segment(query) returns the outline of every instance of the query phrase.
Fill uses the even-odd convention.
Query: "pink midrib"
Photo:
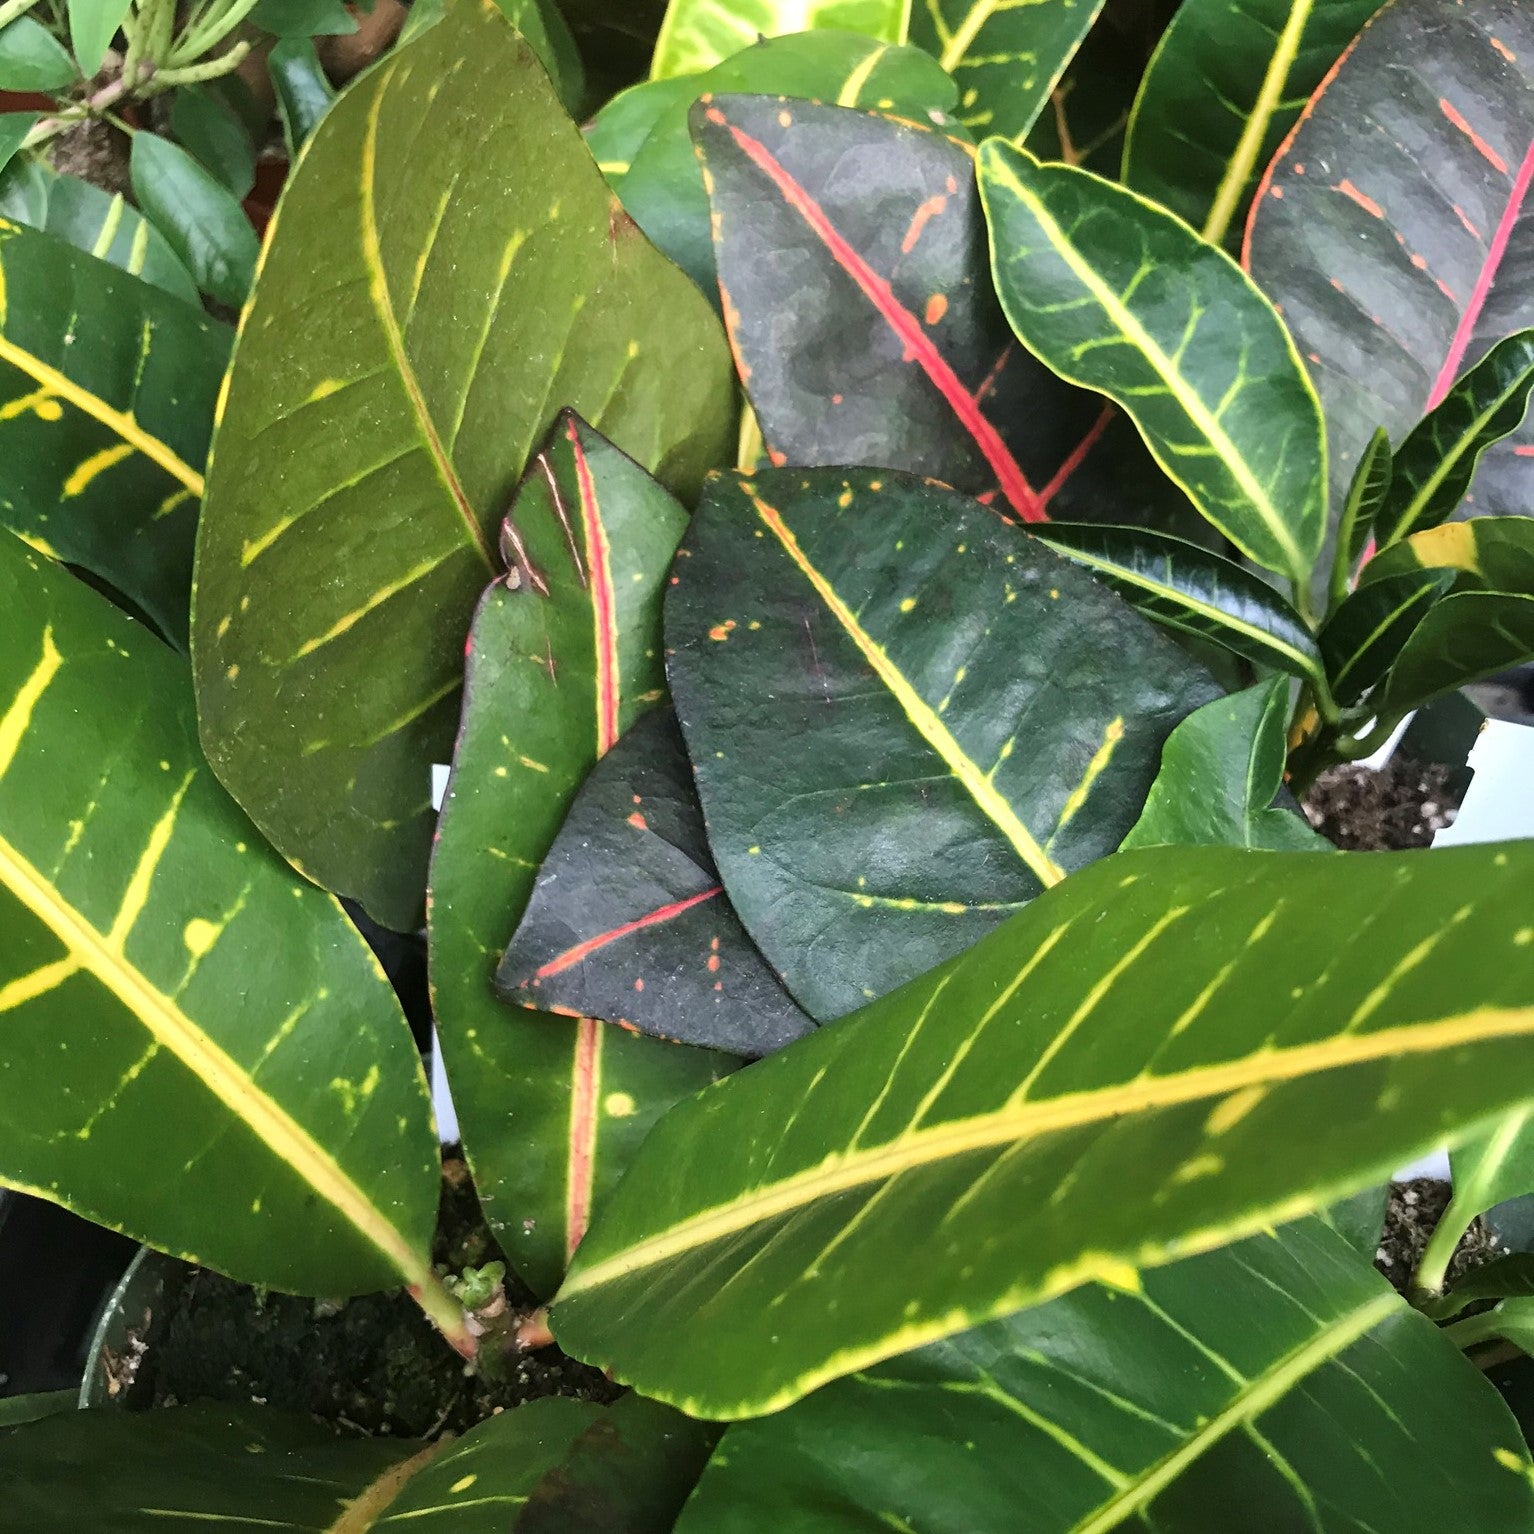
[[[594,614],[597,730],[597,756],[605,755],[619,737],[619,687],[616,616],[610,564],[610,549],[590,467],[574,421],[566,424],[578,480],[583,527],[591,576],[591,594]]]
[[[1037,495],[993,425],[923,329],[919,320],[897,299],[889,283],[874,271],[836,228],[824,211],[761,142],[733,125],[727,125],[738,147],[768,178],[825,245],[834,260],[850,275],[927,375],[981,451],[996,478],[1003,495],[1025,523],[1048,520]]]
[[[589,1221],[596,1146],[596,1122],[602,1022],[583,1017],[577,1024],[570,1115],[570,1152],[567,1173],[566,1232],[566,1258],[572,1258],[584,1235]]]

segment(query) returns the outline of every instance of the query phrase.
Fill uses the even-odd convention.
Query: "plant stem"
[[[127,92],[126,75],[113,81],[89,98],[74,112],[40,120],[27,135],[21,147],[25,149],[35,149],[67,129],[95,115],[112,115],[106,111]]]
[[[5,4],[0,4],[0,29],[25,14],[37,4],[40,0],[5,0]]]
[[[251,44],[242,40],[218,57],[200,63],[162,69],[156,72],[148,86],[141,94],[147,96],[179,86],[205,82],[233,72],[250,52]]]
[[[1420,1260],[1412,1280],[1411,1295],[1414,1304],[1434,1300],[1442,1294],[1449,1267],[1462,1239],[1481,1210],[1477,1191],[1470,1185],[1453,1196],[1433,1232]]]
[[[257,4],[257,0],[233,0],[232,4],[220,10],[213,10],[195,27],[188,29],[170,52],[165,62],[174,70],[197,63],[244,21]]]
[[[1291,589],[1295,608],[1310,628],[1314,630],[1318,627],[1320,615],[1316,607],[1309,579],[1296,579],[1291,582]]]
[[[1496,1311],[1492,1310],[1453,1323],[1441,1329],[1450,1340],[1463,1351],[1482,1343],[1500,1338],[1501,1330],[1496,1318]]]
[[[407,1291],[456,1352],[468,1360],[474,1360],[478,1350],[477,1336],[470,1326],[467,1315],[459,1301],[449,1292],[439,1276],[428,1267],[423,1272],[418,1282],[407,1285]]]

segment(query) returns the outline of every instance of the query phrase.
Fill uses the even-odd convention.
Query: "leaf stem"
[[[1496,1308],[1452,1323],[1440,1329],[1450,1340],[1464,1352],[1477,1345],[1501,1338],[1501,1329],[1497,1319]]]
[[[186,32],[171,51],[167,63],[172,69],[180,69],[196,63],[240,25],[255,7],[259,0],[233,0],[232,4],[220,10],[213,10],[197,25]],[[249,44],[245,43],[241,58],[249,51]]]
[[[1449,1268],[1460,1242],[1481,1210],[1478,1203],[1479,1193],[1472,1183],[1454,1194],[1433,1232],[1422,1255],[1412,1280],[1411,1295],[1413,1303],[1419,1305],[1436,1299],[1442,1294]]]
[[[429,1267],[424,1267],[416,1281],[407,1285],[407,1292],[460,1356],[471,1361],[477,1356],[478,1348],[477,1336],[462,1305],[447,1289],[441,1278]]]
[[[146,96],[180,86],[205,82],[232,73],[250,52],[252,44],[242,39],[221,55],[203,62],[165,68],[156,72],[147,89],[140,93]]]
[[[0,4],[0,29],[25,14],[37,4],[40,0],[5,0],[5,4]]]

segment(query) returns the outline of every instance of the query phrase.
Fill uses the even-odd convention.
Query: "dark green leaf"
[[[355,895],[384,923],[406,929],[418,920],[430,837],[429,766],[447,759],[458,714],[463,638],[478,596],[500,567],[493,541],[526,463],[567,404],[687,500],[708,466],[722,457],[736,418],[727,346],[715,318],[689,282],[660,259],[618,210],[534,54],[499,14],[464,5],[360,79],[325,116],[287,187],[234,363],[199,539],[199,625],[193,644],[204,740],[217,771],[283,850],[319,882]],[[338,217],[335,189],[362,176],[362,193]]]
[[[1470,590],[1452,592],[1433,605],[1410,636],[1379,689],[1378,710],[1381,716],[1398,714],[1449,691],[1534,659],[1534,595]]]
[[[22,155],[12,159],[11,163],[0,172],[0,218],[40,227],[46,217],[48,200],[47,193],[49,181],[58,179],[33,156]]]
[[[1334,577],[1332,595],[1334,601],[1342,600],[1348,590],[1372,536],[1374,520],[1390,488],[1393,472],[1393,459],[1388,434],[1381,428],[1374,433],[1358,461],[1344,499],[1338,534],[1339,551],[1336,556],[1337,573]]]
[[[277,43],[268,57],[268,70],[276,96],[290,162],[294,162],[336,95],[321,65],[313,41],[306,38],[288,38]]]
[[[703,89],[698,81],[689,77],[674,77],[666,80],[645,81],[631,87],[605,103],[583,130],[591,153],[612,188],[618,192],[634,160],[669,107],[679,103],[689,105]]]
[[[1454,1281],[1450,1297],[1455,1304],[1462,1306],[1477,1299],[1534,1298],[1534,1255],[1526,1253],[1512,1253],[1475,1268]]]
[[[890,47],[850,33],[824,32],[770,39],[744,51],[697,79],[687,91],[667,92],[665,105],[620,186],[624,205],[652,241],[691,276],[713,301],[716,290],[708,195],[689,135],[689,107],[704,95],[747,92],[826,100],[847,108],[879,108],[925,124],[942,115],[956,100],[954,84],[932,59],[916,48]]]
[[[82,74],[88,78],[94,76],[101,68],[107,52],[132,7],[132,0],[68,0],[67,11],[72,49]]]
[[[670,0],[655,46],[651,72],[654,78],[701,74],[765,38],[829,29],[859,34],[884,45],[903,42],[910,0]]]
[[[1001,0],[914,0],[910,8],[910,40],[930,51],[951,74],[960,88],[959,119],[979,135],[1001,135],[1020,142],[1038,118],[1066,66],[1102,8],[1103,0],[1039,0],[1021,5]]]
[[[131,155],[131,171],[135,196],[144,214],[156,225],[204,293],[232,307],[241,307],[248,295],[259,255],[259,241],[238,200],[196,160],[171,141],[148,132],[135,133]]]
[[[79,77],[79,71],[67,52],[45,27],[30,15],[23,15],[0,27],[0,90],[23,92],[54,92],[75,83]]]
[[[1523,421],[1534,380],[1534,330],[1524,330],[1501,340],[1452,387],[1440,403],[1413,429],[1395,453],[1390,489],[1376,515],[1374,531],[1381,547],[1448,520],[1464,500],[1485,450],[1514,432]]]
[[[0,279],[6,299],[0,310],[0,522],[40,550],[98,574],[131,599],[175,642],[184,644],[197,509],[214,405],[228,357],[229,332],[199,311],[47,236],[17,229],[0,230]]]
[[[1281,310],[1323,400],[1336,498],[1369,439],[1381,425],[1396,442],[1447,396],[1456,378],[1508,333],[1534,323],[1534,297],[1522,253],[1534,232],[1534,147],[1528,127],[1534,119],[1534,9],[1518,0],[1399,0],[1378,12],[1319,92],[1263,179],[1248,229],[1245,263]],[[1520,514],[1530,509],[1534,460],[1517,451],[1534,443],[1534,424],[1527,423],[1485,455],[1475,483],[1476,511]]]
[[[1123,165],[1123,183],[1176,213],[1214,244],[1238,243],[1259,177],[1308,99],[1359,29],[1380,5],[1378,0],[1183,0],[1151,61],[1130,118]]]
[[[1285,851],[1330,851],[1332,845],[1316,834],[1294,810],[1274,805],[1283,788],[1290,685],[1286,677],[1276,678],[1202,706],[1175,728],[1165,745],[1159,772],[1141,816],[1122,844],[1124,848],[1164,845],[1217,845]]]
[[[8,112],[0,115],[0,173],[4,170],[20,149],[28,134],[40,119],[40,114],[36,112]]]
[[[1206,517],[1250,558],[1295,580],[1307,580],[1324,538],[1326,515],[1325,452],[1319,406],[1283,323],[1232,260],[1158,207],[1087,172],[1065,166],[1046,166],[1001,141],[991,140],[980,151],[980,186],[988,217],[997,287],[1012,326],[1030,349],[1068,380],[1107,393],[1133,418],[1157,459]]]
[[[333,900],[300,879],[263,843],[202,763],[184,661],[61,569],[0,534],[0,603],[7,615],[0,651],[0,1008],[6,1016],[6,1066],[0,1077],[0,1179],[247,1282],[316,1294],[347,1294],[430,1278],[429,1243],[439,1188],[439,1161],[420,1061],[395,997],[363,940]]]
[[[582,1247],[551,1314],[562,1346],[644,1391],[702,1416],[737,1418],[781,1408],[823,1382],[1095,1280],[1132,1290],[1145,1270],[1327,1204],[1524,1099],[1534,1060],[1534,952],[1525,893],[1534,874],[1534,842],[1358,857],[1167,847],[1118,855],[1077,874],[956,960],[672,1111],[656,1128]]]
[[[1321,643],[1335,699],[1342,704],[1354,703],[1379,682],[1434,603],[1448,591],[1453,582],[1452,572],[1420,569],[1366,584],[1345,599],[1322,630]]]
[[[1368,1263],[1372,1265],[1379,1247],[1386,1219],[1391,1184],[1384,1182],[1340,1200],[1318,1211],[1318,1216],[1334,1230]]]
[[[1075,525],[1053,522],[1037,536],[1085,567],[1152,620],[1213,642],[1255,662],[1297,676],[1315,678],[1325,675],[1314,635],[1286,599],[1263,580],[1236,563],[1185,540],[1141,528],[1106,525]]]
[[[1440,570],[1452,572],[1455,590],[1534,595],[1534,518],[1523,516],[1473,518],[1443,524],[1414,535],[1376,556],[1363,568],[1361,586],[1413,572]]]
[[[351,34],[357,31],[358,23],[342,0],[258,0],[250,18],[254,24],[272,35],[282,38]]]
[[[78,1407],[78,1390],[67,1389],[58,1391],[0,1398],[0,1428],[8,1428],[74,1410]]]
[[[844,1014],[964,948],[1073,869],[1114,850],[1141,810],[1167,735],[1184,714],[1217,694],[1209,677],[1173,643],[1073,563],[961,496],[911,476],[825,469],[769,472],[744,481],[713,480],[684,544],[666,609],[669,672],[723,882],[746,928],[803,1007],[821,1022]]]
[[[192,86],[179,89],[175,94],[171,110],[171,128],[180,143],[236,200],[245,198],[253,188],[255,177],[255,148],[243,124],[231,109],[209,89]]]
[[[586,779],[543,865],[530,904],[495,977],[500,994],[522,1006],[614,1022],[658,1037],[754,1057],[766,1055],[814,1029],[814,1024],[792,1001],[749,939],[726,899],[711,856],[690,763],[674,716],[658,709],[634,725]]]
[[[988,279],[986,240],[971,151],[930,127],[864,112],[763,96],[716,98],[693,109],[694,134],[711,182],[720,289],[738,368],[774,462],[799,466],[869,464],[917,472],[978,495],[1023,520],[1040,520],[1059,470],[1102,413],[1100,399],[1063,388],[1013,337]]]
[[[1534,1515],[1533,1469],[1512,1417],[1476,1369],[1321,1222],[1312,1220],[1147,1274],[1138,1295],[1095,1286],[836,1382],[783,1413],[730,1427],[677,1526],[677,1534],[839,1534],[852,1528],[1020,1534],[1143,1528],[1162,1534],[1208,1534],[1221,1529],[1376,1529],[1405,1534],[1522,1529]]]
[[[1534,1193],[1534,1134],[1530,1134],[1530,1110],[1511,1114],[1455,1148],[1450,1157],[1455,1199],[1469,1212],[1479,1214],[1516,1197]]]
[[[439,1033],[470,1158],[509,1257],[535,1291],[553,1290],[597,1196],[612,1184],[645,1127],[670,1103],[705,1084],[726,1066],[717,1057],[653,1042],[598,1023],[541,1018],[497,1002],[490,988],[498,960],[526,905],[538,869],[586,772],[664,692],[659,600],[686,514],[659,485],[576,417],[566,413],[530,466],[501,539],[514,561],[513,575],[492,585],[481,601],[469,639],[463,723],[431,867],[430,958]]]

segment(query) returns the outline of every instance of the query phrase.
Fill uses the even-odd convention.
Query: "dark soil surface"
[[[1422,1178],[1391,1185],[1383,1233],[1375,1261],[1376,1268],[1401,1292],[1405,1293],[1432,1233],[1446,1209],[1452,1191],[1449,1183],[1438,1179]],[[1483,1218],[1477,1217],[1463,1237],[1448,1270],[1449,1287],[1464,1274],[1504,1254],[1504,1247],[1496,1234]]]
[[[1354,763],[1329,770],[1319,777],[1304,802],[1304,811],[1312,827],[1343,851],[1406,850],[1430,846],[1434,833],[1452,823],[1457,807],[1447,766],[1393,760],[1377,771]]]
[[[471,1371],[402,1292],[334,1302],[259,1291],[203,1270],[195,1270],[159,1324],[141,1364],[135,1404],[158,1406],[205,1400],[261,1405],[301,1412],[365,1433],[431,1438],[463,1431],[496,1412],[536,1397],[557,1394],[607,1402],[621,1393],[603,1374],[550,1348],[531,1353],[506,1353],[487,1359],[484,1374]],[[464,1163],[450,1156],[444,1167],[443,1203],[434,1255],[439,1271],[457,1273],[501,1257],[483,1221]],[[506,1283],[509,1313],[530,1312],[537,1302],[508,1275]]]

